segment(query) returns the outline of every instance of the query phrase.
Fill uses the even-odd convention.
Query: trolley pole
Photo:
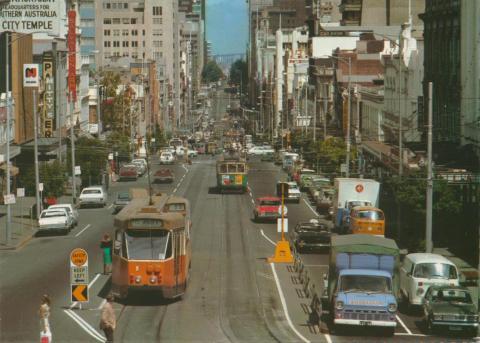
[[[432,105],[433,83],[429,81],[428,88],[428,137],[428,148],[427,177],[427,183],[426,206],[426,252],[430,254],[433,250],[432,233],[432,217],[433,195],[432,158],[432,122],[433,112]]]

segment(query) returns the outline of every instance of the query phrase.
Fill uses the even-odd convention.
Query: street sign
[[[76,248],[71,251],[70,258],[70,277],[71,299],[72,302],[88,302],[88,284],[89,280],[88,267],[88,253],[84,249]]]
[[[343,162],[340,166],[340,169],[341,173],[346,173],[347,169],[347,165],[344,163]]]
[[[88,302],[88,284],[82,284],[80,285],[71,285],[71,302]]]
[[[37,64],[24,64],[23,67],[23,87],[39,87],[39,65]]]
[[[280,233],[282,232],[282,219],[281,218],[277,218],[277,232]],[[289,219],[285,218],[283,220],[284,221],[283,225],[283,229],[284,233],[288,233],[288,220]]]
[[[283,207],[283,214],[286,215],[287,215],[288,211],[287,207],[284,204]],[[282,206],[279,206],[277,212],[280,215],[282,215]]]
[[[71,279],[71,284],[74,285],[88,284],[88,266],[83,266],[79,267],[75,266],[72,266],[71,269],[71,275],[70,273]]]
[[[25,188],[17,188],[17,198],[24,197],[25,197]]]
[[[43,183],[39,183],[38,186],[39,191],[42,192],[43,192],[44,188],[44,187]]]
[[[75,173],[76,177],[77,175],[81,175],[81,167],[79,166],[75,166]]]
[[[108,160],[113,160],[113,153],[109,153],[108,156]]]
[[[15,204],[16,200],[15,202],[15,195],[13,194],[8,194],[4,195],[4,204],[7,205],[11,204]]]

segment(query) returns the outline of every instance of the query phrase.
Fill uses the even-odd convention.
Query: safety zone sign
[[[80,248],[77,248],[71,251],[70,258],[70,278],[71,298],[71,302],[88,302],[88,284],[89,280],[88,269],[88,254],[85,250]]]

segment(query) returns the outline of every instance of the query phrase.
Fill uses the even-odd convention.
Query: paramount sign
[[[0,31],[9,31],[28,34],[40,31],[48,33],[59,33],[59,24],[61,21],[60,0],[11,0],[6,4],[0,6]]]

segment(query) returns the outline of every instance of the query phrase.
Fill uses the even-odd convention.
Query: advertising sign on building
[[[0,31],[9,31],[30,34],[36,32],[43,32],[47,33],[58,34],[59,30],[59,25],[62,21],[60,7],[61,1],[59,0],[38,1],[26,0],[10,0],[8,4],[0,6]]]
[[[71,95],[72,99],[69,101],[76,101],[76,48],[76,14],[75,10],[68,10],[68,35],[67,42],[69,55],[68,56],[68,89]]]
[[[43,98],[43,112],[42,121],[43,123],[42,128],[44,137],[52,137],[53,133],[53,122],[55,105],[54,103],[55,99],[54,84],[54,69],[53,60],[51,56],[44,56],[43,65],[43,77],[44,91]]]
[[[24,64],[23,67],[23,86],[26,87],[39,87],[39,65],[37,64]]]

